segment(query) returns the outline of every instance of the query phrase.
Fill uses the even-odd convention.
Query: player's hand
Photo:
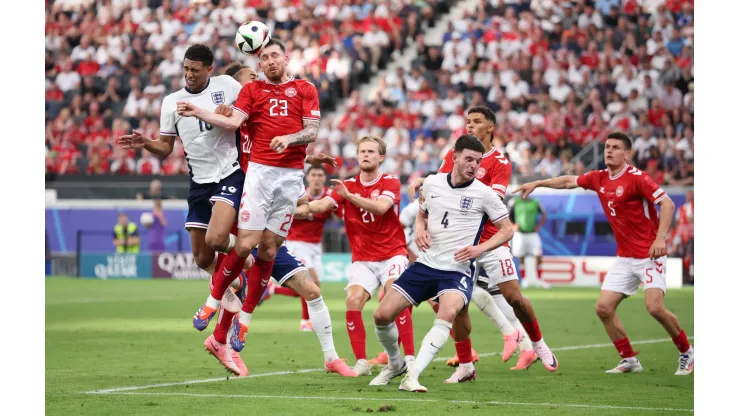
[[[349,194],[349,192],[345,185],[344,185],[343,181],[336,179],[332,179],[331,182],[334,183],[335,189],[338,194],[343,198],[347,198]]]
[[[666,255],[666,244],[663,238],[657,238],[656,239],[651,246],[649,250],[649,257],[652,259],[657,259]]]
[[[471,260],[476,258],[480,256],[483,252],[483,251],[480,245],[475,246],[468,246],[456,252],[454,256],[454,259],[459,262],[463,262]]]
[[[333,167],[337,167],[337,162],[335,158],[330,156],[323,153],[319,153],[315,155],[309,155],[307,158],[307,162],[313,166],[319,166],[323,164],[328,164]]]
[[[420,230],[416,229],[416,236],[415,241],[417,246],[421,252],[426,252],[426,250],[430,248],[430,236],[427,230]]]
[[[232,110],[230,106],[223,104],[221,104],[216,108],[215,113],[221,115],[222,115],[226,117],[230,117],[231,116],[233,111]]]
[[[276,152],[281,153],[287,149],[290,143],[289,143],[288,139],[284,136],[277,136],[272,139],[272,140],[270,144],[270,148],[276,151]]]
[[[294,216],[295,219],[307,219],[311,220],[312,219],[312,215],[310,212],[309,205],[307,204],[302,204],[297,207]]]
[[[407,191],[408,193],[409,198],[412,202],[414,200],[417,193],[420,189],[423,184],[424,179],[422,178],[416,178],[409,186]],[[423,195],[420,193],[419,195],[420,203],[424,202],[423,201]]]
[[[527,183],[520,185],[515,191],[514,189],[513,193],[520,193],[521,191],[521,198],[526,199],[528,195],[530,195],[537,187],[537,182],[529,182],[531,183]]]
[[[187,101],[177,101],[177,114],[184,117],[194,117],[199,109],[199,108],[192,103]]]
[[[130,135],[125,135],[118,138],[117,143],[123,147],[123,149],[135,149],[142,148],[146,144],[146,140],[144,136],[142,136],[141,131],[134,129]]]

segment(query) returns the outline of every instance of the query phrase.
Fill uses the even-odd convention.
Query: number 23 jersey
[[[361,180],[359,175],[343,182],[350,194],[355,194],[368,199],[377,200],[385,198],[391,200],[394,204],[382,215],[373,214],[344,199],[334,189],[327,197],[333,201],[335,208],[344,207],[344,222],[351,249],[353,262],[360,261],[377,262],[387,260],[398,255],[407,255],[405,235],[399,219],[399,211],[401,186],[400,181],[397,177],[381,173],[374,181],[366,183]]]

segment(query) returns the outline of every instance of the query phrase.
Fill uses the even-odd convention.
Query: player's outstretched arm
[[[308,205],[310,214],[317,214],[324,213],[335,208],[335,204],[333,200],[329,197],[325,197],[320,200],[316,201],[311,201]]]
[[[195,117],[210,125],[229,130],[236,130],[246,121],[247,117],[242,111],[233,111],[229,117],[205,110],[187,101],[177,101],[177,114],[184,117]]]
[[[160,140],[153,140],[143,136],[139,130],[132,130],[132,134],[119,137],[117,143],[125,149],[136,149],[143,148],[151,153],[163,158],[167,157],[172,153],[176,136],[160,135]]]
[[[306,155],[305,163],[318,167],[324,164],[328,164],[333,167],[337,167],[337,162],[335,158],[331,156],[327,155],[323,153],[318,153],[314,155]]]
[[[383,215],[392,207],[394,202],[391,198],[381,194],[377,200],[373,200],[349,193],[343,181],[332,178],[331,182],[335,184],[335,188],[339,195],[360,208],[375,215]]]
[[[308,204],[309,202],[307,193],[297,201],[297,207],[293,217],[296,219],[307,219],[311,217],[311,215]]]
[[[666,237],[672,222],[675,209],[675,203],[670,199],[672,198],[666,196],[657,204],[660,208],[659,212],[660,216],[659,226],[655,240],[649,250],[649,255],[651,259],[656,259],[666,255]]]
[[[530,194],[537,188],[540,187],[556,189],[573,189],[578,187],[577,180],[577,176],[571,175],[562,176],[545,180],[540,180],[523,184],[518,187],[513,193],[522,193],[522,198],[526,198]]]

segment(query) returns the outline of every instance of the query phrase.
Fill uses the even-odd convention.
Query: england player
[[[366,136],[357,141],[357,151],[361,174],[345,181],[333,180],[335,187],[329,195],[320,200],[309,202],[309,210],[314,215],[343,207],[345,227],[350,243],[352,262],[349,268],[349,282],[346,288],[346,323],[350,340],[357,362],[353,370],[359,375],[371,375],[371,367],[367,360],[366,349],[366,334],[362,316],[362,309],[380,286],[387,291],[408,265],[407,253],[403,229],[398,218],[401,187],[399,178],[379,172],[386,155],[386,144],[380,137]],[[412,359],[414,354],[413,327],[410,309],[398,313],[399,330],[406,357]]]
[[[520,186],[515,192],[521,192],[524,198],[538,187],[558,189],[571,189],[579,187],[597,192],[600,202],[617,240],[617,260],[605,276],[595,310],[622,359],[617,367],[606,373],[641,372],[643,369],[627,336],[625,327],[615,311],[623,299],[637,293],[639,285],[643,283],[646,307],[650,315],[660,323],[671,337],[679,352],[679,365],[675,375],[690,375],[694,370],[694,351],[676,316],[665,307],[666,279],[667,260],[665,239],[673,218],[675,206],[668,194],[640,170],[627,164],[631,156],[632,141],[625,133],[615,132],[608,135],[605,145],[605,159],[606,169],[589,172],[580,176],[565,176],[528,183]],[[660,220],[655,209],[656,204],[660,206]]]
[[[419,384],[418,377],[446,343],[455,317],[471,300],[474,285],[471,273],[471,260],[506,243],[513,236],[513,229],[505,206],[493,189],[475,180],[485,150],[483,145],[474,135],[463,135],[455,142],[452,173],[430,175],[423,183],[424,202],[420,205],[416,221],[416,243],[422,253],[414,264],[408,268],[392,286],[392,290],[385,295],[374,315],[375,331],[389,358],[389,363],[369,385],[387,385],[392,378],[407,373],[398,389],[413,392],[426,392],[426,388]],[[424,338],[418,355],[414,361],[407,362],[401,359],[397,343],[398,331],[393,321],[399,313],[412,305],[417,305],[431,298],[437,298],[439,306],[433,327]],[[482,222],[486,221],[486,216],[492,220],[499,230],[483,244],[478,244]]]
[[[288,235],[286,243],[288,250],[306,265],[313,281],[318,285],[322,271],[322,241],[325,222],[332,216],[330,212],[310,214],[304,219],[295,218]],[[329,194],[329,190],[324,186],[326,182],[326,172],[321,166],[311,166],[306,173],[306,180],[308,185],[306,192],[309,201],[322,199]],[[299,330],[308,332],[312,331],[312,325],[309,319],[307,306],[305,299],[301,299],[302,309],[302,315]]]
[[[519,346],[520,352],[518,362],[511,370],[525,370],[537,360],[530,336],[497,284],[497,281],[518,279],[507,241],[505,245],[485,255],[476,264],[476,277],[472,301],[500,330],[504,338],[503,361],[508,361]],[[473,107],[468,110],[467,119],[467,133],[475,136],[484,146],[485,152],[479,169],[476,173],[476,178],[493,189],[503,201],[511,175],[511,165],[502,152],[492,146],[496,120],[494,112],[486,107]],[[463,365],[447,381],[451,383],[473,379],[473,363],[479,360],[470,340],[471,324],[467,308],[457,315],[453,328],[453,337],[455,341],[456,355],[446,362],[451,366]],[[451,173],[454,151],[450,150],[440,167],[439,173]],[[497,232],[494,224],[489,221],[484,226],[481,241],[484,242]],[[518,290],[510,289],[510,297],[514,302],[519,300]],[[421,184],[418,179],[409,190],[412,195]],[[498,267],[511,264],[511,267]]]
[[[316,332],[324,353],[325,366],[328,371],[349,377],[357,376],[337,354],[334,346],[330,315],[321,295],[319,287],[309,277],[304,266],[294,267],[297,261],[288,251],[286,247],[281,246],[277,251],[271,275],[283,286],[278,289],[271,288],[269,294],[279,291],[294,293],[307,300],[309,321],[318,323],[320,329]],[[216,356],[224,367],[233,372],[234,367],[239,371],[234,373],[244,375],[248,372],[238,353],[230,346],[223,348],[226,339],[234,337],[233,325],[235,312],[241,308],[245,302],[245,296],[241,296],[241,301],[229,299],[229,305],[239,303],[237,308],[221,309],[213,335],[206,340],[206,347],[212,355]],[[251,68],[235,64],[226,69],[226,73],[231,75],[243,85],[253,82],[256,76]],[[242,124],[240,138],[243,152],[240,162],[243,172],[248,171],[251,154],[251,145],[246,127]],[[305,162],[317,167],[325,163],[336,165],[335,159],[320,153],[320,154],[307,156]],[[210,286],[212,293],[219,279],[228,283],[232,279],[220,272],[213,278]],[[254,259],[258,257],[258,250],[254,249],[244,261],[248,264],[241,263],[247,268],[251,267]],[[232,111],[229,107],[219,106],[216,111],[226,117],[231,117]],[[261,294],[258,304],[263,300],[267,291],[261,281],[257,290]],[[308,205],[308,198],[305,194],[298,202],[298,205]],[[235,234],[239,231],[235,225],[231,232]],[[228,289],[223,289],[227,295],[231,293]],[[231,355],[222,352],[231,350]]]
[[[545,223],[547,219],[547,214],[537,199],[527,198],[514,197],[510,202],[510,216],[511,220],[515,225],[515,232],[512,242],[512,255],[519,258],[520,267],[524,269],[526,256],[534,256],[536,264],[535,273],[527,273],[531,276],[535,277],[531,280],[535,286],[548,289],[552,286],[541,279],[542,249],[542,243],[538,231]],[[522,288],[526,288],[528,284],[523,272],[521,282]],[[539,214],[539,221],[537,218]]]
[[[184,101],[178,103],[178,113],[186,117],[193,117],[211,125],[234,130],[247,121],[248,136],[252,144],[250,168],[246,176],[242,195],[248,195],[242,201],[238,217],[239,237],[236,247],[237,254],[245,260],[255,246],[259,246],[259,255],[249,273],[249,287],[247,297],[242,309],[234,320],[236,327],[235,335],[230,340],[234,349],[239,351],[243,348],[252,314],[260,299],[269,280],[276,253],[288,234],[296,208],[296,202],[305,192],[303,185],[303,168],[307,144],[315,141],[318,132],[320,116],[318,93],[314,85],[304,80],[296,80],[285,73],[288,61],[284,44],[274,37],[259,52],[260,67],[267,77],[266,81],[258,80],[244,86],[234,104],[231,116],[227,117]],[[322,297],[315,300],[317,309],[327,310]],[[331,322],[322,320],[321,325],[330,328]],[[222,285],[216,290],[225,291],[227,286]],[[312,320],[315,329],[318,322]]]

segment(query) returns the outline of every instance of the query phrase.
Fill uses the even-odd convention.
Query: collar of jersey
[[[454,189],[463,188],[465,188],[471,185],[475,180],[475,178],[467,182],[453,186],[451,179],[451,171],[447,176],[447,181],[450,187]]]
[[[294,81],[294,79],[291,75],[291,77],[289,77],[287,81],[280,83],[274,83],[272,82],[268,79],[265,80],[265,82],[271,85],[281,85],[286,84],[292,81]]]
[[[371,186],[377,183],[383,175],[383,173],[381,172],[379,172],[378,176],[373,180],[369,182],[366,182],[362,180],[360,175],[358,175],[358,178],[362,186]]]
[[[626,163],[625,166],[622,171],[615,176],[612,177],[610,174],[609,178],[610,180],[614,180],[619,178],[620,177],[626,172],[629,167],[628,163],[627,165]],[[608,170],[607,171],[608,173]]]
[[[201,91],[196,93],[189,89],[190,88],[185,87],[185,91],[189,93],[190,94],[199,94],[206,90],[208,87],[210,83],[210,78],[209,78],[206,86]]]

